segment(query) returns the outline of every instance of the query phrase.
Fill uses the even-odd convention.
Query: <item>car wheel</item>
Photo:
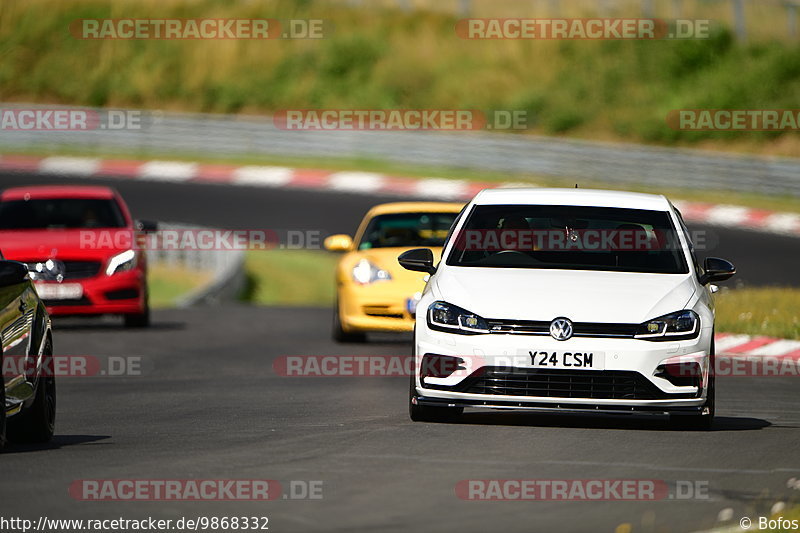
[[[421,405],[413,403],[416,395],[415,386],[415,376],[413,373],[410,378],[409,397],[409,415],[411,420],[417,422],[449,422],[457,420],[459,416],[463,413],[463,407],[450,407],[428,406]]]
[[[339,343],[360,343],[366,341],[366,334],[362,332],[347,332],[343,329],[340,318],[338,300],[334,303],[332,332],[332,336],[333,340]]]
[[[680,429],[700,431],[707,431],[712,429],[715,415],[715,348],[712,340],[710,362],[709,381],[706,401],[703,406],[702,414],[694,415],[676,415],[671,417],[671,422]]]
[[[124,326],[127,328],[140,328],[149,327],[150,323],[150,312],[149,303],[145,302],[145,307],[142,313],[124,315]]]
[[[8,421],[8,432],[9,440],[28,443],[42,443],[50,441],[54,432],[56,413],[56,384],[54,376],[40,376],[38,380],[35,398],[31,406]],[[48,340],[43,355],[52,356],[52,343]],[[44,366],[48,368],[49,364]]]

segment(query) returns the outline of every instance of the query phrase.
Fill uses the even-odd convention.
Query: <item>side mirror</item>
[[[700,283],[704,285],[710,282],[719,282],[724,281],[732,277],[736,272],[735,266],[727,260],[713,257],[705,258],[704,265],[705,272],[700,278]]]
[[[157,231],[158,227],[158,223],[153,221],[141,220],[137,220],[135,223],[136,230],[146,233],[153,233]]]
[[[406,251],[398,257],[398,261],[401,266],[408,270],[413,271],[425,272],[429,274],[435,273],[436,269],[433,263],[434,259],[433,252],[427,248],[419,248]]]
[[[23,263],[15,261],[0,261],[0,287],[5,287],[22,283],[30,279],[27,266]]]
[[[346,252],[352,250],[353,242],[350,236],[345,234],[335,234],[326,238],[323,243],[325,248],[330,251],[337,252]]]

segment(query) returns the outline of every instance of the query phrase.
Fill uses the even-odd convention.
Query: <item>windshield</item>
[[[96,199],[58,198],[51,199],[13,200],[0,203],[0,230],[39,229],[115,228],[125,227],[125,221],[117,203],[112,199]]]
[[[458,266],[585,270],[679,274],[688,272],[687,264],[674,227],[667,212],[619,208],[538,205],[488,205],[475,207],[457,236],[447,260],[447,265]]]
[[[405,213],[378,215],[371,219],[360,241],[358,249],[362,250],[374,248],[401,247],[441,247],[458,213]]]

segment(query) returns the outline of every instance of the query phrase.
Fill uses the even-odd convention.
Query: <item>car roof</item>
[[[498,188],[481,190],[472,201],[476,205],[496,205],[511,204],[587,206],[606,207],[621,207],[633,209],[664,211],[670,210],[670,202],[662,195],[609,190],[568,188]]]
[[[465,202],[460,203],[444,202],[432,202],[398,202],[379,204],[371,208],[368,215],[373,216],[385,214],[402,213],[431,212],[459,213],[464,206]]]
[[[28,198],[33,199],[72,198],[103,199],[109,199],[115,197],[115,192],[111,187],[95,186],[31,186],[17,187],[6,189],[0,195],[0,199],[5,200],[15,200]]]

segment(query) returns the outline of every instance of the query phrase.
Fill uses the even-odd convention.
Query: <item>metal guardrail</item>
[[[144,112],[142,129],[75,131],[24,131],[0,130],[0,151],[11,151],[15,149],[58,150],[79,149],[84,152],[133,154],[142,157],[167,157],[174,154],[212,156],[280,156],[338,158],[361,158],[422,165],[538,174],[543,176],[619,184],[640,184],[658,187],[719,190],[800,196],[800,159],[747,156],[706,151],[559,139],[529,135],[480,132],[288,131],[277,128],[270,117],[149,112]],[[38,107],[0,104],[1,108]]]
[[[149,264],[183,268],[191,271],[210,272],[211,276],[209,282],[181,298],[177,304],[180,308],[201,304],[217,303],[222,300],[234,300],[238,291],[243,287],[244,279],[244,260],[245,254],[243,250],[218,250],[176,249],[160,250],[148,249],[146,253]],[[195,226],[173,223],[159,223],[159,231],[168,230],[190,230],[209,229]]]

